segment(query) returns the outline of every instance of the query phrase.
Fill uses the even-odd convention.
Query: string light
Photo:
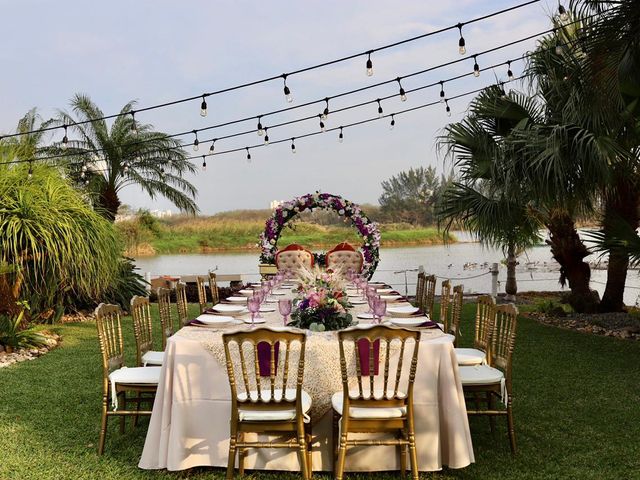
[[[194,151],[198,151],[199,149],[199,142],[197,132],[197,130],[193,130],[194,136],[195,134],[195,139],[193,143],[193,149]]]
[[[264,142],[265,145],[268,145],[269,143],[268,128],[265,128],[264,131],[265,131]]]
[[[391,120],[389,128],[391,130],[393,130],[395,126],[395,121],[394,114],[391,114]]]
[[[322,114],[321,113],[321,118],[322,120],[326,120],[329,114],[329,98],[325,98],[325,107]]]
[[[451,109],[448,103],[448,99],[445,99],[446,109],[445,108],[448,117],[451,117]]]
[[[366,62],[366,72],[367,76],[371,77],[373,74],[373,66],[371,58],[372,51],[368,51],[370,52],[367,52],[368,56],[368,58]]]
[[[213,139],[212,142],[211,147],[210,145],[209,152],[212,153],[213,153],[215,149],[215,145],[216,139]]]
[[[383,108],[382,108],[380,99],[377,99],[378,107],[377,112],[378,110],[378,118],[382,118],[383,114]]]
[[[399,93],[401,101],[403,101],[403,102],[407,100],[407,96],[405,91],[401,84],[401,80],[399,76],[396,80],[398,82],[399,88]]]
[[[445,101],[445,94],[443,86],[445,82],[441,81],[439,82],[441,87],[440,94],[440,103],[444,103]]]
[[[563,46],[559,38],[556,38],[556,42],[555,51],[556,55],[562,55],[563,51]]]
[[[202,117],[206,117],[207,115],[207,105],[205,97],[203,94],[202,99],[200,113],[200,114]]]
[[[261,122],[262,115],[258,116],[257,132],[258,136],[260,136],[264,135],[264,131],[263,126]]]
[[[473,56],[474,60],[474,66],[473,68],[475,77],[479,77],[480,75],[480,68],[477,62],[477,56],[475,55]]]
[[[203,162],[202,165],[202,170],[205,171],[206,169],[206,159],[205,155],[202,155]]]
[[[123,172],[126,173],[127,173],[129,169],[129,165],[128,161],[124,161],[123,164]],[[137,157],[136,160],[139,161],[139,157]]]
[[[566,22],[568,19],[569,21],[569,15],[567,11],[564,6],[560,3],[558,5],[558,9],[559,17],[561,21]]]
[[[28,175],[28,179],[31,180],[33,175],[33,167],[32,162],[33,161],[29,160],[29,166]]]
[[[67,125],[63,125],[64,131],[64,135],[62,141],[62,148],[65,149],[67,148],[68,144],[67,129]]]
[[[88,178],[84,181],[84,185],[87,186],[88,186],[90,182]]]
[[[287,82],[287,74],[283,74],[282,77],[284,82],[284,86],[283,91],[284,91],[285,99],[287,103],[292,103],[293,101],[293,97],[291,93],[290,89],[287,85],[286,80]]]
[[[462,34],[462,28],[464,24],[460,23],[456,26],[458,27],[460,36],[458,44],[459,44],[459,53],[462,55],[466,54],[466,43],[464,38]]]
[[[291,148],[292,154],[294,154],[296,153],[296,149],[294,141],[295,140],[295,136],[294,138],[291,138]]]
[[[251,155],[249,149],[249,147],[245,147],[247,153],[246,158],[249,164],[250,162],[251,164]]]
[[[339,127],[340,131],[338,137],[338,141],[339,143],[343,143],[344,138],[343,133],[343,127],[341,126]]]
[[[135,118],[135,111],[131,111],[132,122],[131,126],[131,130],[132,134],[137,135],[138,133],[137,124]]]
[[[511,61],[508,61],[507,63],[508,69],[507,74],[509,81],[510,81],[514,79],[514,75],[512,70],[511,69]]]
[[[504,82],[499,82],[498,86],[501,94],[501,98],[503,99],[507,98],[507,94],[504,87]]]
[[[322,121],[322,117],[323,116],[319,115],[320,120],[319,122],[319,126],[322,132],[325,132],[326,130],[326,128],[324,122]]]

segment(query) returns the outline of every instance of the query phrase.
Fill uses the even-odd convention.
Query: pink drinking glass
[[[259,298],[254,296],[248,299],[248,308],[251,314],[251,328],[255,327],[255,323],[256,313],[259,312],[260,306],[260,302]]]
[[[387,307],[387,303],[386,301],[379,298],[380,297],[375,297],[373,304],[374,319],[377,315],[378,319],[377,323],[381,323],[382,322],[382,318],[386,313]]]
[[[280,299],[278,302],[279,311],[280,313],[283,317],[283,321],[285,326],[288,324],[288,320],[287,320],[292,310],[292,300],[288,299]]]

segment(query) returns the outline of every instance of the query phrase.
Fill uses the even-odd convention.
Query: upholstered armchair
[[[332,269],[340,268],[344,270],[345,272],[351,269],[357,273],[361,273],[363,266],[363,255],[348,243],[344,242],[336,246],[326,254],[326,264],[327,268],[334,268]]]
[[[311,269],[314,264],[314,258],[312,253],[301,246],[296,244],[292,244],[278,251],[276,255],[276,260],[275,260],[278,270],[290,270],[294,271],[304,267]]]

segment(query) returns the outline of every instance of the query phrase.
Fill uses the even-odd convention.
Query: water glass
[[[260,306],[260,301],[258,297],[254,296],[254,297],[249,298],[247,303],[248,305],[248,310],[250,311],[251,315],[251,327],[253,328],[255,324],[255,321],[256,313],[259,312]]]
[[[373,305],[374,318],[378,316],[378,324],[382,323],[382,318],[386,313],[387,307],[387,303],[386,301],[379,298],[380,297],[375,297]]]
[[[283,316],[283,320],[285,327],[288,323],[288,317],[290,314],[292,310],[292,300],[288,299],[280,299],[278,302],[279,312]]]

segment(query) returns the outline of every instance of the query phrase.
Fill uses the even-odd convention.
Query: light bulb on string
[[[338,137],[338,141],[339,143],[343,143],[344,138],[343,133],[343,128],[344,127],[340,126],[340,131]]]
[[[202,165],[202,170],[205,171],[207,166],[206,163],[206,156],[204,155],[202,155],[203,162]]]
[[[193,130],[195,137],[193,144],[193,149],[194,151],[198,151],[199,149],[199,142],[197,134],[197,130]]]
[[[81,166],[81,171],[84,172],[88,171],[87,170],[87,166],[86,163],[83,163],[82,168]]]
[[[563,54],[563,46],[559,38],[556,39],[555,53],[559,56]]]
[[[209,152],[212,153],[213,153],[215,149],[215,143],[217,139],[213,139],[212,142],[211,147],[210,145]]]
[[[445,97],[444,86],[443,88],[444,82],[442,81],[440,81],[441,90],[440,91],[440,103],[444,103],[445,101]]]
[[[33,161],[29,160],[29,164],[28,177],[29,180],[32,179],[33,175],[33,167],[32,162]]]
[[[324,132],[326,131],[326,127],[323,121],[322,122],[322,117],[323,116],[319,115],[320,120],[319,122],[319,126],[322,132]]]
[[[558,7],[559,19],[564,22],[565,22],[569,20],[569,14],[564,6],[560,3],[559,2]]]
[[[395,126],[395,121],[394,114],[391,114],[391,121],[389,127],[390,130],[393,130]]]
[[[123,164],[123,172],[126,173],[128,172],[129,168],[129,164],[126,160]]]
[[[507,74],[509,81],[511,81],[514,79],[514,75],[512,70],[511,69],[511,61],[508,61],[507,64],[508,69]]]
[[[137,123],[135,117],[135,111],[131,111],[131,117],[132,121],[131,126],[131,131],[133,135],[137,135],[138,134]]]
[[[291,148],[292,154],[294,154],[296,153],[296,149],[295,144],[294,142],[295,138],[291,138]]]
[[[325,98],[325,107],[322,114],[321,113],[321,118],[323,121],[327,119],[329,114],[329,98]]]
[[[249,147],[245,147],[247,153],[246,158],[248,163],[251,163],[251,155],[249,149]]]
[[[480,75],[480,69],[479,65],[477,61],[477,57],[475,55],[473,56],[474,60],[474,68],[473,66],[474,73],[473,73],[475,77],[479,77]]]
[[[265,128],[264,144],[267,145],[269,144],[268,128]]]
[[[83,170],[80,175],[80,178],[83,179],[86,177],[86,174]]]
[[[202,117],[206,117],[207,115],[207,105],[205,97],[203,94],[202,99],[200,113],[200,114]]]
[[[290,89],[287,85],[286,81],[287,77],[287,74],[283,74],[282,77],[284,82],[284,86],[283,91],[284,91],[285,99],[287,103],[292,103],[293,101],[293,97],[291,93]]]
[[[90,182],[88,178],[84,181],[84,185],[87,186],[88,186]]]
[[[263,126],[261,122],[262,115],[258,116],[257,132],[258,136],[260,136],[264,135],[264,130]]]
[[[378,118],[382,118],[383,114],[383,109],[380,102],[381,102],[380,99],[377,99],[376,101],[378,104],[378,108],[377,110],[378,114]]]
[[[462,55],[466,54],[466,43],[464,38],[462,34],[462,30],[463,24],[459,23],[457,26],[459,30],[460,35],[458,45],[459,43],[459,53]]]
[[[399,76],[396,80],[398,82],[399,88],[399,93],[401,101],[403,101],[403,102],[407,100],[407,96],[405,91],[401,84],[401,80]]]
[[[62,141],[62,148],[65,149],[67,148],[68,144],[67,129],[67,125],[63,125],[64,131],[64,135]]]
[[[499,84],[498,84],[502,100],[507,98],[507,94],[504,87],[504,82],[499,82]]]
[[[369,51],[368,54],[368,58],[366,62],[366,73],[369,77],[373,75],[373,66],[371,58],[372,51]]]
[[[446,113],[448,117],[451,117],[451,109],[448,103],[448,99],[445,99],[446,109]]]

